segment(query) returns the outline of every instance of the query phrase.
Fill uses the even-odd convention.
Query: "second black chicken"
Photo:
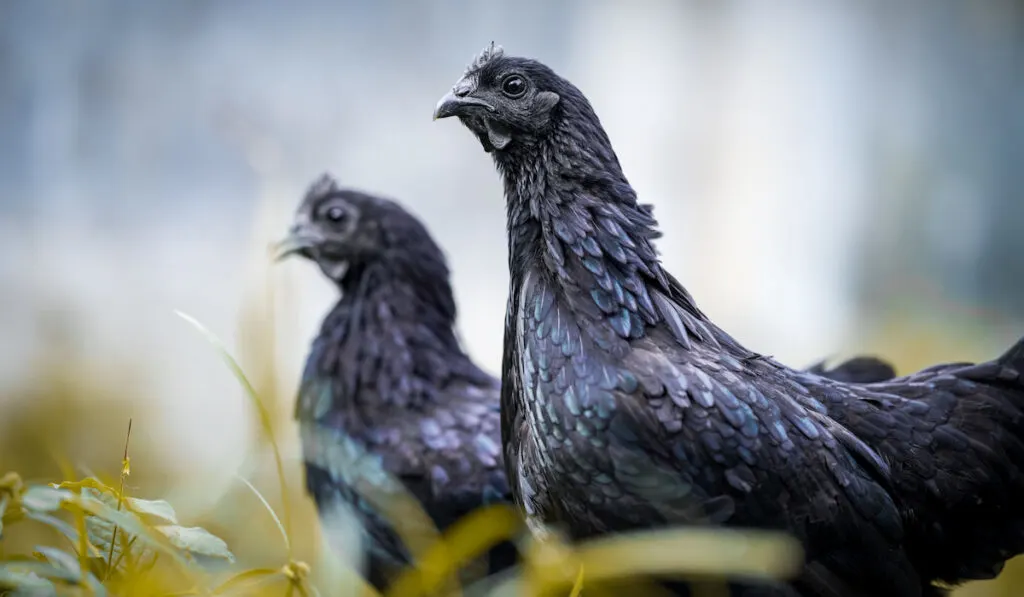
[[[394,201],[341,187],[325,174],[307,191],[287,238],[278,245],[278,258],[296,254],[314,261],[342,294],[323,322],[305,365],[295,411],[300,427],[308,488],[324,521],[341,509],[355,515],[369,540],[369,579],[380,591],[392,580],[399,569],[410,563],[410,554],[393,527],[360,487],[368,487],[386,496],[396,481],[415,497],[440,529],[484,504],[511,501],[503,467],[500,442],[498,381],[478,367],[462,349],[455,333],[456,308],[444,255],[421,223]],[[516,558],[514,545],[504,542],[489,554],[492,572],[511,566]]]

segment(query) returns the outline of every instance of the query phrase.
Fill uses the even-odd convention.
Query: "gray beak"
[[[464,113],[467,108],[482,108],[490,112],[496,112],[495,108],[487,102],[468,95],[469,90],[467,86],[457,85],[453,89],[440,99],[436,105],[433,116],[434,120],[456,116]]]
[[[307,227],[300,224],[296,224],[291,227],[287,236],[280,241],[272,245],[271,250],[274,261],[280,261],[289,256],[314,248],[320,244],[323,240],[319,235],[315,233]]]

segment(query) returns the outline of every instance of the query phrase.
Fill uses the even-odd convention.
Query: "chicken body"
[[[589,102],[576,87],[536,60],[510,57],[492,46],[480,55],[436,108],[435,117],[458,116],[492,156],[503,180],[508,215],[510,290],[506,321],[501,404],[505,461],[513,494],[527,514],[566,528],[576,539],[640,528],[703,523],[786,530],[801,540],[807,556],[803,573],[786,587],[736,587],[742,594],[914,597],[943,594],[934,583],[993,577],[1008,558],[1024,550],[1024,339],[991,363],[944,365],[878,383],[852,384],[793,369],[743,346],[707,318],[684,287],[663,268],[652,243],[659,235],[652,212],[641,207]]]

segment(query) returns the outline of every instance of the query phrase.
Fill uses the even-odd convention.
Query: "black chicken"
[[[326,174],[309,188],[286,239],[278,244],[277,259],[296,253],[317,263],[324,274],[337,284],[342,296],[325,319],[306,362],[295,413],[300,425],[308,488],[323,520],[334,514],[339,506],[355,514],[369,539],[369,580],[380,590],[411,557],[389,523],[358,488],[365,483],[384,494],[395,489],[380,471],[386,471],[418,499],[438,527],[443,529],[468,512],[489,502],[511,501],[501,457],[499,415],[499,382],[476,366],[462,350],[454,332],[456,309],[444,255],[421,223],[393,201],[340,187]],[[493,550],[489,561],[492,572],[514,564],[515,548],[508,542]]]
[[[576,538],[630,529],[699,522],[788,530],[802,541],[807,559],[803,572],[788,588],[802,595],[933,596],[945,592],[934,584],[995,577],[1007,558],[1024,551],[1024,339],[991,363],[942,365],[882,383],[853,385],[786,367],[739,344],[702,314],[687,291],[661,266],[652,242],[659,236],[653,215],[641,208],[590,102],[576,87],[536,60],[506,56],[492,45],[478,56],[436,108],[435,118],[457,116],[491,154],[503,179],[507,206],[511,284],[506,323],[501,404],[505,461],[514,497],[527,513],[564,526]]]

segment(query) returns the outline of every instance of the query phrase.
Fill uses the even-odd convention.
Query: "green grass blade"
[[[261,427],[271,445],[280,486],[282,505],[283,528],[287,537],[291,537],[291,515],[283,463],[280,450],[274,435],[272,420],[270,415],[255,389],[250,382],[241,367],[226,348],[219,338],[194,318],[178,310],[174,310],[177,315],[195,327],[219,353],[245,391],[248,396],[255,406],[259,415]],[[293,559],[290,540],[288,544],[288,560]]]
[[[235,477],[245,484],[254,495],[255,495],[265,508],[275,523],[282,537],[288,553],[292,551],[288,534],[280,519],[272,507],[257,488],[249,481],[236,473]]]

